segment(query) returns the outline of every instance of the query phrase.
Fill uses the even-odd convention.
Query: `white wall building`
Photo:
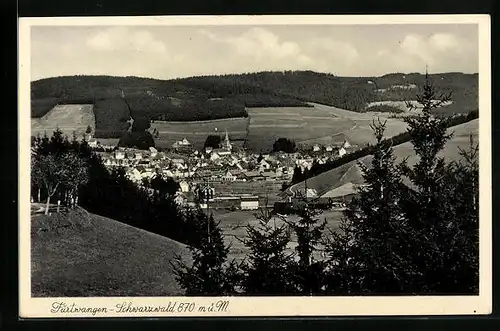
[[[241,199],[240,206],[241,210],[257,210],[259,207],[259,198],[256,196],[251,196],[249,197],[241,197]]]

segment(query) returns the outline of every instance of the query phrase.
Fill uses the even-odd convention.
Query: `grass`
[[[169,262],[174,258],[174,254],[189,256],[186,247],[182,244],[167,238],[135,228],[113,220],[89,213],[80,208],[64,214],[40,215],[32,215],[31,241],[32,297],[80,297],[103,296],[155,296],[182,295],[182,291],[177,285]]]
[[[256,150],[269,150],[276,139],[280,137],[292,138],[300,148],[310,149],[314,144],[327,145],[339,145],[346,139],[352,144],[362,146],[375,141],[370,126],[374,117],[373,113],[365,114],[324,105],[311,103],[313,108],[304,107],[266,108],[247,108],[250,118],[248,140],[247,144],[249,148]],[[389,114],[376,114],[383,120],[387,120],[387,136],[394,136],[406,130],[406,124],[400,119],[389,118]]]
[[[73,104],[71,105],[58,105],[53,108],[50,111],[40,118],[31,118],[31,124],[32,136],[46,132],[49,135],[58,128],[65,134],[71,136],[74,131],[78,135],[84,134],[89,125],[94,133],[95,129],[95,117],[92,105],[80,104]]]
[[[159,138],[155,138],[155,142],[156,146],[163,148],[171,147],[174,142],[185,138],[189,140],[195,148],[199,149],[203,148],[206,139],[208,135],[224,135],[227,129],[230,140],[242,142],[247,136],[248,118],[240,117],[242,118],[210,120],[205,121],[185,122],[157,121],[152,122],[150,130],[156,129],[159,133]]]

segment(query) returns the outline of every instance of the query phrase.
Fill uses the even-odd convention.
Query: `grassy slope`
[[[183,294],[174,278],[170,264],[176,254],[188,257],[185,245],[164,237],[135,228],[113,220],[79,210],[59,217],[55,214],[51,216],[37,215],[32,216],[31,242],[32,248],[32,296],[71,296],[78,297],[101,296],[158,296]]]
[[[363,182],[361,170],[356,163],[360,161],[369,166],[371,161],[371,156],[367,156],[355,161],[353,161],[331,170],[320,174],[307,180],[307,187],[317,190],[318,194],[323,194],[330,190],[349,182],[358,184]],[[457,160],[460,158],[459,151],[459,147],[466,150],[469,145],[469,136],[473,135],[476,142],[478,136],[479,120],[477,119],[451,128],[447,130],[454,133],[452,138],[441,152],[440,155],[448,161]],[[410,165],[417,161],[417,157],[415,156],[411,142],[407,142],[397,146],[394,149],[394,154],[398,163],[405,157],[409,157],[408,162]],[[300,182],[289,188],[287,192],[299,191],[304,192],[305,182]]]

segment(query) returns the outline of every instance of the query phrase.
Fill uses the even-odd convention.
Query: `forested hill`
[[[406,74],[402,73],[392,73],[377,77],[342,77],[329,74],[310,71],[285,71],[283,72],[265,72],[242,74],[195,77],[177,80],[186,85],[194,87],[205,88],[223,83],[225,85],[241,85],[257,86],[267,91],[272,91],[279,95],[289,96],[303,101],[320,103],[345,109],[361,112],[365,110],[368,103],[376,101],[391,101],[414,100],[425,80],[425,75],[417,73]],[[447,73],[429,75],[430,79],[438,91],[447,92],[452,91],[452,97],[454,105],[447,106],[442,111],[449,113],[464,113],[478,108],[478,74]]]
[[[120,137],[129,117],[176,121],[191,121],[248,116],[245,107],[307,106],[306,102],[316,102],[361,112],[365,111],[368,103],[377,101],[413,99],[424,80],[424,76],[420,74],[390,74],[379,77],[340,77],[329,74],[306,71],[287,71],[195,77],[170,80],[162,80],[132,77],[92,76],[73,76],[57,77],[38,80],[31,83],[32,117],[41,117],[57,104],[93,104],[96,118],[96,137]],[[438,89],[444,91],[453,91],[453,104],[442,108],[441,112],[450,113],[465,112],[478,108],[478,74],[447,73],[430,75],[431,80]],[[404,88],[412,84],[413,88]]]

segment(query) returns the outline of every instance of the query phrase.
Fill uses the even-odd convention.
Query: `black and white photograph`
[[[380,16],[140,17],[60,18],[20,19],[19,55],[20,227],[20,261],[21,311],[28,317],[184,316],[434,314],[486,314],[491,312],[491,164],[490,23],[488,15],[398,16]]]

